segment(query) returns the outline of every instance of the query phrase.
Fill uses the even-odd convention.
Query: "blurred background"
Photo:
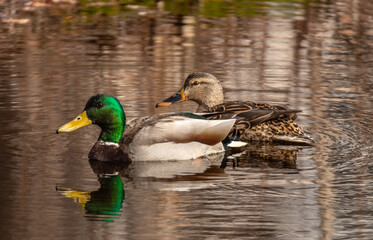
[[[0,206],[0,230],[4,239],[371,239],[373,232],[373,34],[373,2],[368,0],[230,0],[101,1],[77,0],[0,0]],[[167,108],[156,109],[154,104],[179,90],[188,73],[204,70],[217,76],[224,86],[226,100],[247,100],[284,105],[302,110],[296,121],[316,139],[317,143],[314,147],[248,146],[243,156],[220,156],[216,159],[197,159],[191,162],[147,165],[135,164],[121,172],[121,177],[97,178],[97,166],[87,161],[87,154],[98,137],[99,129],[91,126],[69,134],[56,135],[55,130],[81,112],[90,96],[100,93],[115,95],[122,103],[128,119],[151,114],[173,111],[195,111],[197,106],[191,102],[180,103]]]

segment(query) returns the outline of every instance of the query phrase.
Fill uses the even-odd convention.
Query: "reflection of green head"
[[[121,105],[119,101],[114,97],[110,95],[105,95],[99,94],[91,97],[88,101],[84,109],[87,113],[87,117],[95,124],[101,127],[102,131],[99,137],[99,141],[119,143],[120,140],[124,131],[126,119],[125,114]]]
[[[91,192],[91,196],[89,201],[85,205],[85,212],[87,215],[86,217],[93,220],[101,220],[110,222],[116,219],[120,216],[121,209],[125,194],[124,192],[122,178],[118,175],[109,177],[99,178],[100,186],[99,190]]]

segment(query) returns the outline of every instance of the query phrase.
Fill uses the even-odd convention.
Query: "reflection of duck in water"
[[[173,178],[181,180],[184,177],[188,178],[192,178],[197,175],[201,176],[206,171],[213,166],[220,166],[221,162],[225,156],[225,152],[221,152],[223,153],[213,154],[186,161],[185,160],[163,161],[136,161],[131,164],[123,173],[130,179],[148,178],[161,179],[167,179],[172,180]]]
[[[263,103],[256,103],[248,101],[224,102],[223,88],[219,80],[214,75],[207,73],[202,72],[190,74],[186,79],[181,89],[173,95],[157,104],[156,107],[163,107],[168,106],[174,103],[189,100],[196,102],[199,106],[197,110],[199,112],[214,113],[208,118],[212,119],[237,118],[236,122],[228,136],[233,139],[250,142],[276,142],[292,144],[309,145],[313,144],[314,140],[304,133],[301,127],[295,122],[297,110],[289,110],[284,107],[271,105]]]
[[[219,154],[210,155],[187,161],[183,160],[167,161],[153,161],[149,162],[141,161],[135,161],[124,171],[122,177],[126,178],[126,184],[128,188],[145,189],[152,189],[158,191],[189,191],[195,189],[199,189],[215,187],[217,182],[223,182],[230,181],[230,176],[224,173],[224,169],[219,167],[225,154],[224,152]]]
[[[99,176],[98,180],[100,184],[100,188],[98,190],[90,192],[74,190],[70,189],[71,188],[56,187],[56,190],[65,196],[73,199],[77,202],[79,202],[84,210],[85,217],[92,220],[113,221],[119,217],[121,213],[122,204],[125,196],[122,179],[118,174],[127,166],[124,164],[105,163],[95,160],[90,160],[90,164],[95,173]]]
[[[237,167],[264,168],[280,168],[297,169],[296,161],[299,151],[303,148],[302,146],[282,145],[265,144],[261,144],[251,144],[246,146],[244,151],[237,154],[233,154],[229,156],[222,161],[221,167],[225,168],[229,165],[234,168]]]
[[[102,130],[98,140],[89,153],[89,158],[108,162],[111,161],[130,161],[127,153],[130,153],[131,159],[144,161],[153,160],[169,160],[194,159],[201,156],[224,151],[224,148],[221,142],[227,136],[235,121],[234,119],[222,120],[208,120],[201,116],[190,113],[174,113],[157,115],[136,119],[128,124],[126,131],[122,138],[126,123],[126,116],[120,103],[115,97],[108,95],[97,95],[90,98],[85,107],[83,112],[74,120],[60,127],[56,132],[70,132],[87,125],[92,124],[98,125]]]

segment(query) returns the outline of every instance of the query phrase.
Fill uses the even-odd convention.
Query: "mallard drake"
[[[210,119],[214,119],[237,118],[236,122],[228,136],[229,139],[238,140],[248,142],[274,142],[311,145],[314,143],[314,140],[306,134],[298,124],[294,122],[297,116],[296,113],[300,110],[293,110],[280,106],[271,105],[264,103],[257,103],[249,101],[244,101],[224,102],[223,87],[219,80],[211,74],[203,72],[196,72],[189,75],[186,79],[182,88],[170,97],[158,103],[155,107],[164,107],[169,106],[174,103],[190,100],[198,104],[197,112],[212,113],[204,116]]]
[[[70,132],[87,125],[95,124],[102,128],[98,140],[92,148],[89,154],[88,158],[103,161],[124,161],[137,160],[141,161],[154,160],[172,160],[193,159],[202,156],[218,152],[225,151],[221,142],[228,134],[234,123],[235,119],[219,120],[208,120],[201,116],[191,113],[173,113],[156,115],[135,119],[129,122],[128,127],[126,127],[126,117],[121,104],[114,96],[99,94],[90,98],[87,103],[82,113],[78,115],[75,119],[57,129],[56,133]]]

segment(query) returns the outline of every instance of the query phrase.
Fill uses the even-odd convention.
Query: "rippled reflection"
[[[56,186],[56,191],[80,204],[87,219],[97,221],[111,222],[120,217],[122,210],[122,206],[125,195],[125,193],[122,180],[119,173],[129,166],[125,163],[108,163],[90,159],[89,163],[94,173],[96,173],[98,177],[98,181],[100,186],[98,190],[89,192],[76,190],[66,187]]]
[[[87,219],[92,220],[100,221],[111,222],[120,217],[121,213],[122,204],[124,199],[125,194],[122,181],[119,175],[114,175],[116,176],[111,176],[99,178],[100,187],[98,190],[90,192],[80,191],[62,187],[57,187],[56,190],[65,196],[73,199],[77,202],[81,204],[82,209],[84,209],[84,213]]]
[[[284,145],[255,144],[251,144],[240,150],[244,151],[233,154],[228,157],[222,162],[221,167],[225,168],[230,163],[233,168],[240,167],[269,168],[281,168],[296,169],[297,167],[296,161],[298,153],[305,147],[298,146]]]

